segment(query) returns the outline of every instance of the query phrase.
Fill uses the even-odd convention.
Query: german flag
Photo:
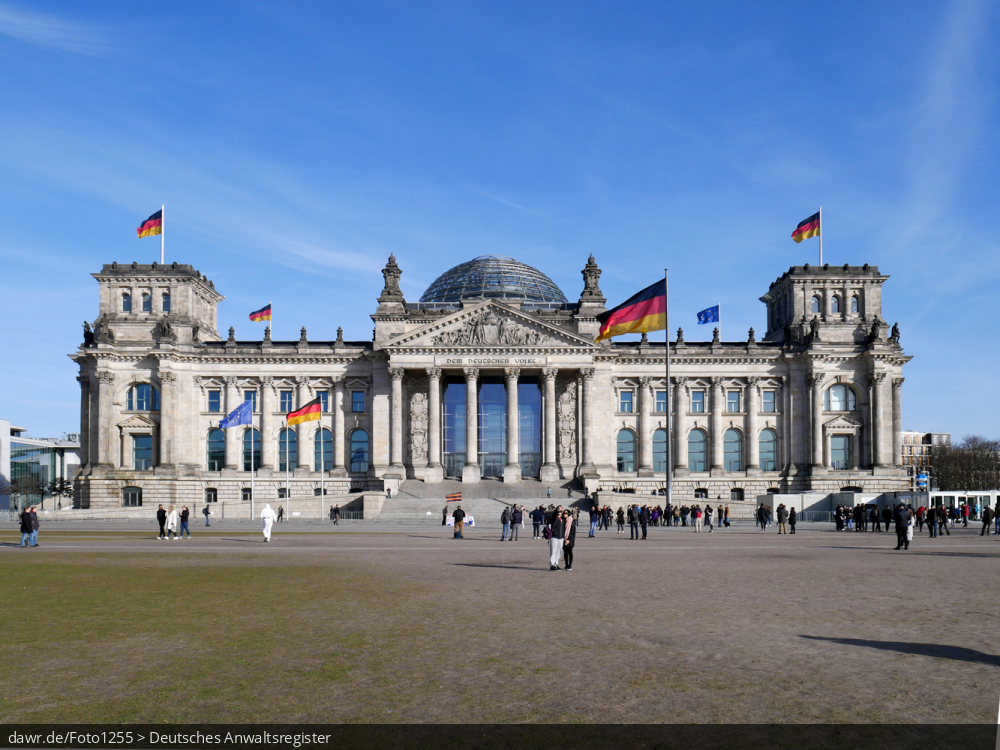
[[[137,230],[138,237],[141,238],[158,235],[162,234],[163,229],[162,224],[162,209],[152,215],[146,220],[142,224]]]
[[[446,495],[446,502],[460,502],[462,498],[462,492],[457,492]]]
[[[601,325],[596,342],[619,335],[664,330],[666,326],[666,279],[661,279],[611,310],[596,316]]]
[[[317,398],[295,411],[291,412],[286,415],[287,425],[295,425],[309,421],[315,421],[321,419],[322,405],[320,399]]]
[[[268,321],[272,321],[272,306],[270,302],[267,306],[249,314],[249,320],[255,322]]]
[[[791,234],[791,238],[798,244],[803,240],[821,235],[820,218],[820,213],[816,213],[799,223],[795,231]]]

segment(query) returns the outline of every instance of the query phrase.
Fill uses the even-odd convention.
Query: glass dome
[[[502,256],[486,255],[458,265],[445,272],[431,284],[420,299],[420,303],[439,303],[458,302],[465,298],[495,298],[540,303],[567,303],[566,297],[556,284],[544,274],[532,267],[508,257]]]

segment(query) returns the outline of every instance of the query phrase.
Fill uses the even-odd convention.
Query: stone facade
[[[407,303],[399,287],[400,266],[390,257],[369,341],[310,341],[304,328],[298,341],[244,340],[218,335],[215,310],[223,298],[200,273],[188,265],[106,265],[98,275],[101,313],[73,358],[79,364],[81,391],[81,464],[76,501],[83,506],[122,505],[126,488],[141,488],[143,505],[201,503],[209,492],[220,501],[240,502],[250,485],[244,427],[225,430],[224,448],[218,441],[218,421],[247,398],[256,399],[253,428],[260,432],[255,498],[273,501],[287,488],[293,497],[358,490],[378,491],[409,478],[438,483],[447,476],[481,482],[483,463],[445,454],[446,431],[461,423],[467,445],[476,445],[483,406],[465,398],[464,413],[444,421],[447,387],[464,384],[464,393],[479,393],[486,381],[504,387],[505,457],[493,476],[507,483],[579,481],[589,489],[631,488],[647,494],[664,485],[668,430],[676,499],[753,497],[768,491],[902,491],[909,485],[900,457],[902,367],[909,359],[900,348],[898,328],[881,322],[881,285],[888,279],[872,266],[796,266],[783,273],[761,299],[767,307],[767,331],[758,342],[752,328],[744,341],[685,343],[682,330],[670,345],[671,383],[666,382],[663,342],[594,343],[605,303],[594,258],[583,268],[584,288],[577,303],[535,305],[526,299],[479,297],[452,304]],[[327,400],[322,419],[293,427],[297,458],[282,468],[284,414],[317,397]],[[518,383],[538,385],[537,422],[519,418]],[[537,430],[538,452],[533,462],[525,460],[518,430]],[[317,471],[317,440],[321,426],[332,466]]]

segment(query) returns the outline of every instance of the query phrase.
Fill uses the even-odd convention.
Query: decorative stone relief
[[[440,333],[432,338],[432,343],[437,346],[531,346],[544,343],[542,335],[537,331],[532,330],[505,316],[498,316],[494,310],[486,308],[467,320],[457,329]]]
[[[428,419],[429,415],[427,390],[429,386],[427,378],[421,377],[407,378],[407,401],[409,405],[408,414],[409,419],[407,447],[410,466],[420,466],[427,464],[428,448]]]
[[[574,379],[567,378],[562,383],[557,400],[557,420],[559,461],[564,466],[575,466],[577,453],[576,425],[577,421],[577,385]]]

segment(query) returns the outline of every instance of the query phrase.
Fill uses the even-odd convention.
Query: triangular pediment
[[[459,311],[390,340],[384,347],[391,350],[416,348],[453,349],[512,348],[523,349],[561,347],[596,349],[594,341],[565,330],[525,312],[493,300],[486,300],[481,303]]]
[[[156,423],[147,417],[136,414],[130,416],[126,419],[118,424],[118,427],[122,429],[149,429],[155,427]]]
[[[824,423],[824,427],[827,431],[834,430],[848,431],[852,432],[858,430],[862,427],[861,423],[846,416],[839,415]]]

